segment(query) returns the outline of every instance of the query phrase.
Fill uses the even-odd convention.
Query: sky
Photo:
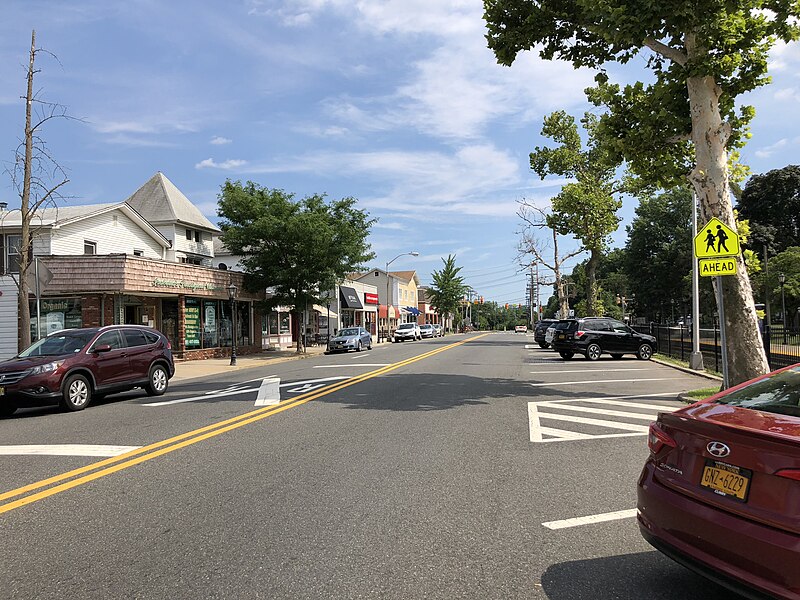
[[[37,45],[54,54],[39,56],[35,86],[41,99],[63,104],[75,120],[53,119],[42,131],[49,150],[71,179],[63,190],[72,205],[122,201],[159,170],[215,223],[218,191],[226,179],[249,181],[302,196],[325,192],[330,198],[356,197],[359,207],[378,220],[368,238],[376,257],[367,267],[382,267],[396,257],[389,270],[415,270],[425,285],[450,253],[476,295],[502,303],[525,303],[526,275],[517,252],[521,223],[516,213],[522,200],[544,207],[565,182],[555,177],[542,181],[529,168],[529,151],[548,142],[539,135],[544,116],[559,109],[578,117],[589,108],[583,90],[593,83],[593,72],[524,52],[511,68],[499,66],[486,45],[481,0],[125,0],[3,0],[0,37],[0,163],[8,170],[24,129],[25,76],[32,28],[37,31]],[[773,83],[742,98],[757,108],[751,138],[741,157],[755,174],[799,162],[800,153],[800,46],[776,46],[769,59]],[[649,79],[641,56],[628,65],[611,69],[612,79],[621,83]],[[620,212],[622,224],[612,239],[621,246],[637,201],[627,197]],[[0,199],[17,208],[20,203],[7,172],[0,174]],[[560,241],[562,251],[577,247],[572,239]]]

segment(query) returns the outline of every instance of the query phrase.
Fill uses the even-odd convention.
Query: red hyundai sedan
[[[769,597],[800,600],[800,368],[799,364],[750,381],[675,412],[660,414],[657,421],[651,424],[648,440],[650,453],[638,483],[638,521],[642,535],[653,546],[681,564],[747,597]]]

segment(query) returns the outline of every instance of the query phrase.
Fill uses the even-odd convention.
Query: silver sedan
[[[346,352],[350,350],[354,350],[358,352],[365,348],[369,351],[372,347],[372,339],[371,334],[362,327],[347,327],[338,332],[330,341],[328,345],[328,352]]]

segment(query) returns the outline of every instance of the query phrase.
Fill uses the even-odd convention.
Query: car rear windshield
[[[577,329],[577,321],[559,321],[552,326],[558,330],[567,330],[571,328]]]
[[[794,367],[762,380],[756,382],[729,394],[717,400],[717,403],[746,408],[772,413],[796,416],[800,417],[800,367]]]
[[[20,357],[47,356],[57,356],[79,352],[94,336],[96,332],[84,332],[79,332],[54,334],[39,340],[31,346],[19,354]]]

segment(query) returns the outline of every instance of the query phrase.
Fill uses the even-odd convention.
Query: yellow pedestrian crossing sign
[[[716,218],[712,218],[698,233],[694,239],[694,253],[696,258],[718,258],[730,256],[737,256],[740,252],[739,235],[729,227]]]
[[[724,258],[704,259],[699,259],[699,274],[704,277],[734,275],[737,273],[737,265],[735,257],[722,257]]]

